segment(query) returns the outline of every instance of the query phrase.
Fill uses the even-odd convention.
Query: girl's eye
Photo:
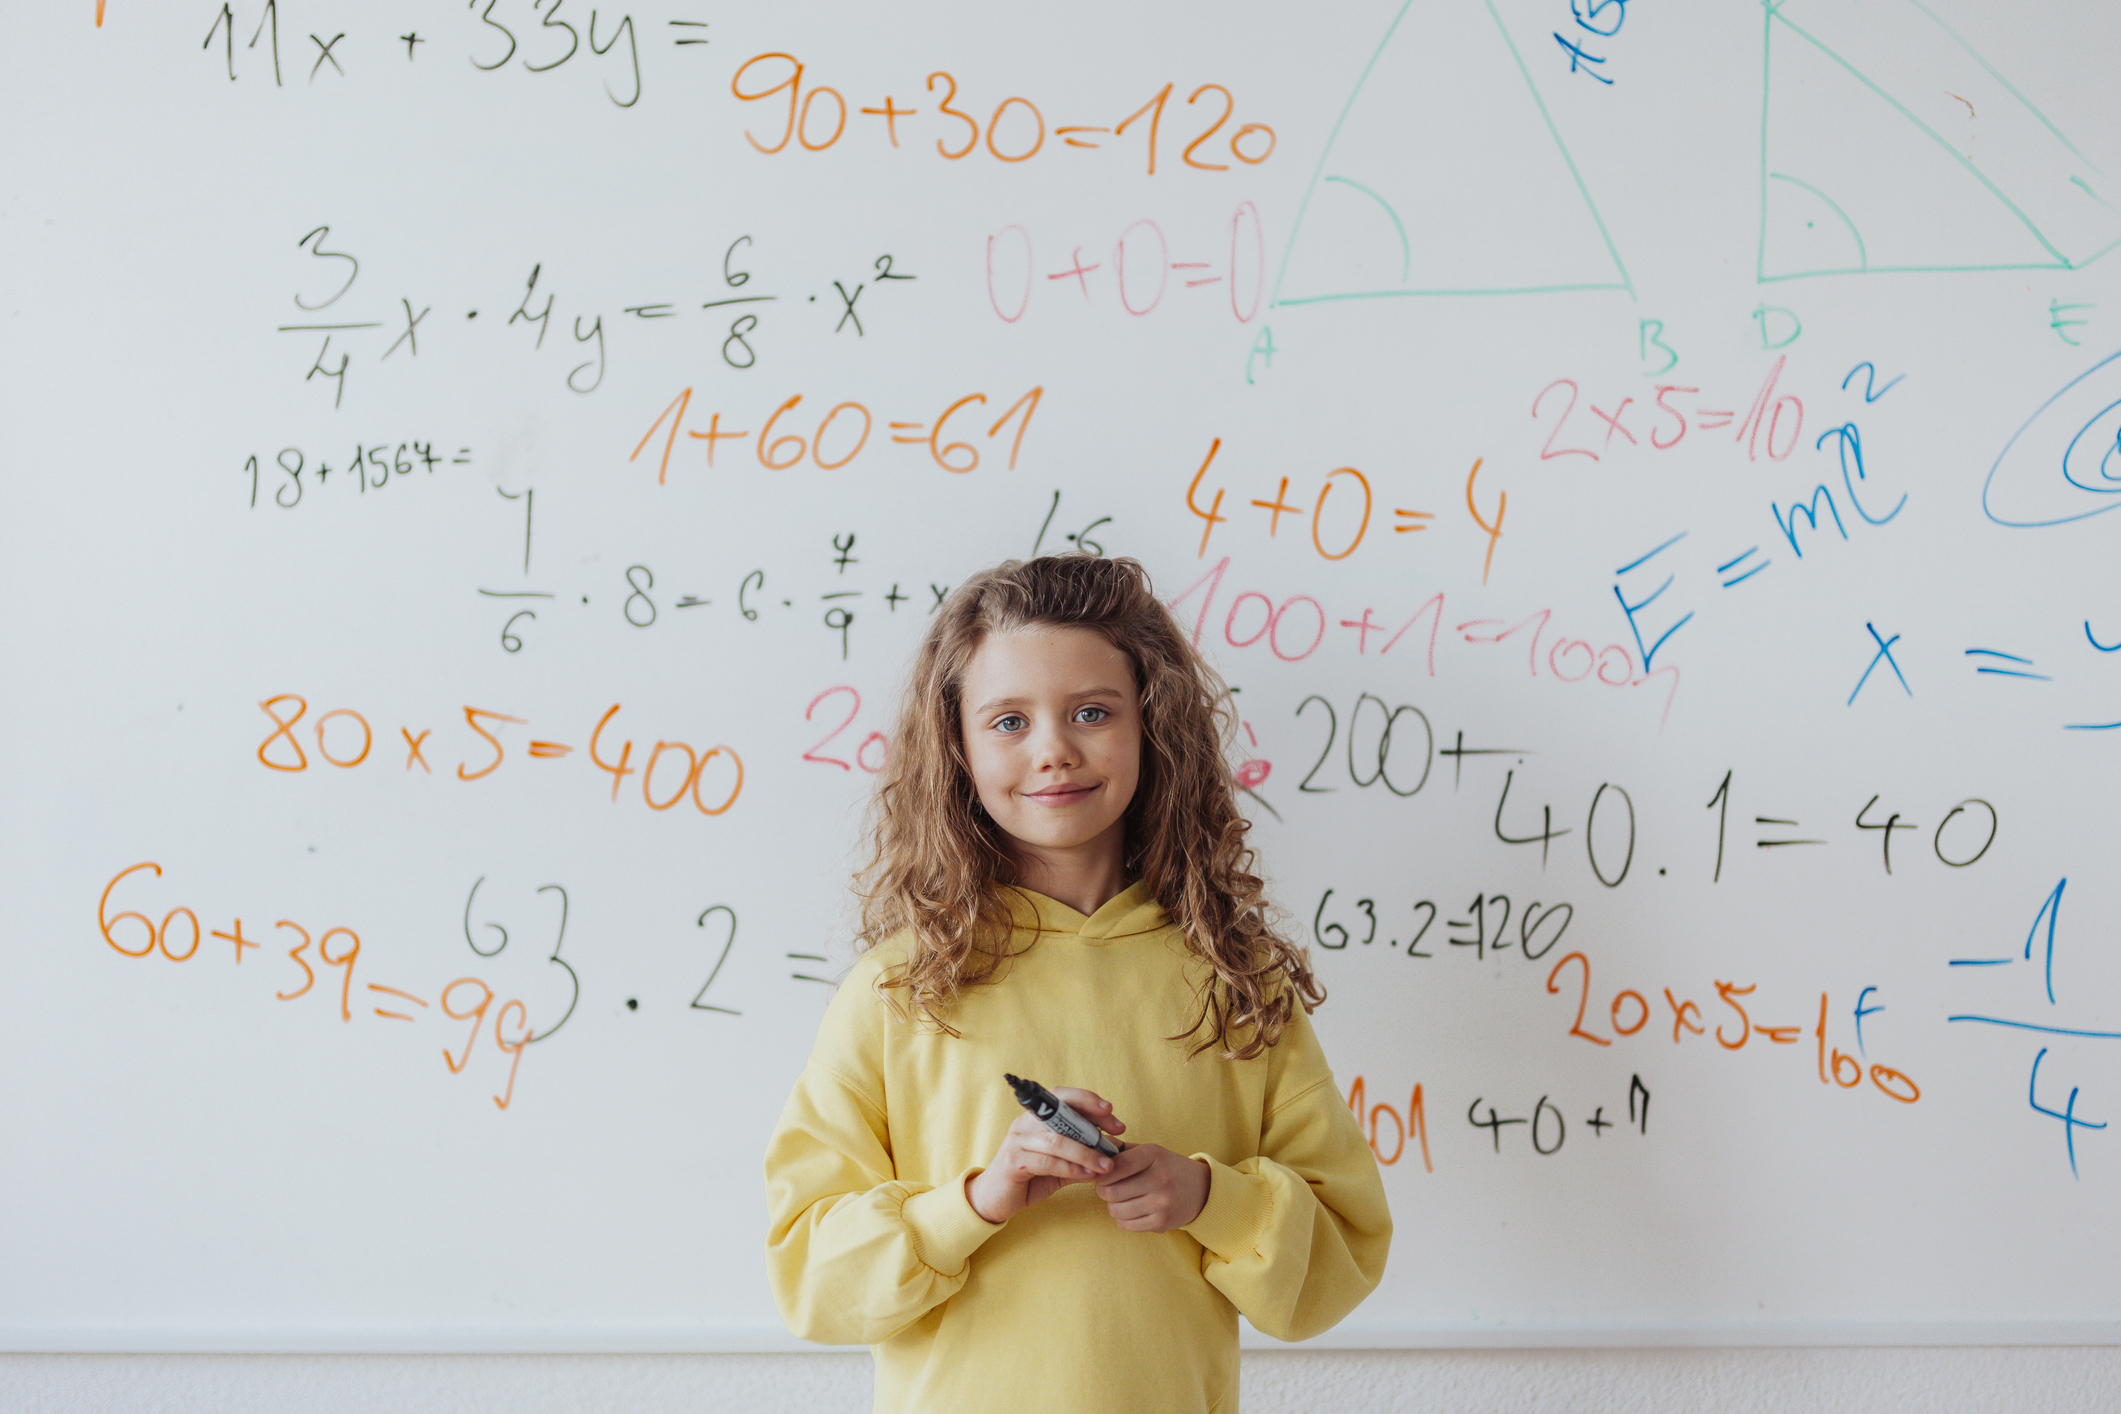
[[[1015,713],[1005,716],[994,723],[995,728],[1006,733],[1014,733],[1022,730],[1026,724],[1025,719]]]
[[[1077,720],[1092,723],[1104,720],[1111,714],[1108,710],[1097,706],[1090,706],[1082,709],[1077,713]]]

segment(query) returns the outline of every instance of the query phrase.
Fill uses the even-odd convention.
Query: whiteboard
[[[641,7],[84,1],[24,11],[6,55],[5,303],[0,868],[10,983],[0,991],[0,1341],[22,1349],[781,1349],[763,1274],[760,1153],[849,949],[845,878],[903,666],[939,593],[999,558],[1074,549],[1137,556],[1238,696],[1237,771],[1275,893],[1331,992],[1319,1032],[1381,1158],[1399,1232],[1384,1285],[1329,1339],[1344,1344],[2112,1340],[2121,1122],[2111,800],[2121,733],[2121,589],[2112,573],[2121,392],[2114,14],[2100,6],[1810,1],[1672,9],[1545,0],[1363,0],[1289,24],[1267,7]]]

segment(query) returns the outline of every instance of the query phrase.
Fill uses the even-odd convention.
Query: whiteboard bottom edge
[[[137,1326],[80,1327],[0,1326],[0,1353],[558,1355],[855,1352],[867,1347],[814,1345],[775,1328],[696,1328],[464,1327],[228,1330]],[[1301,1343],[1281,1343],[1244,1326],[1240,1345],[1247,1350],[1387,1350],[1633,1348],[2000,1346],[2121,1346],[2121,1320],[2098,1321],[1826,1322],[1714,1326],[1595,1326],[1390,1328],[1350,1324]]]

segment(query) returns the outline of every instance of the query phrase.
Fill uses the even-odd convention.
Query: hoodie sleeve
[[[878,1344],[953,1296],[969,1280],[971,1255],[1001,1226],[988,1223],[970,1206],[964,1184],[975,1168],[936,1185],[899,1181],[894,1174],[882,1081],[882,1005],[873,993],[874,966],[859,966],[841,987],[824,1020],[813,1055],[790,1095],[767,1151],[765,1169],[769,1211],[768,1270],[777,1305],[790,1330],[805,1339],[832,1344]]]
[[[1196,1154],[1211,1167],[1211,1189],[1201,1213],[1184,1229],[1203,1245],[1202,1274],[1261,1331],[1280,1340],[1304,1340],[1334,1326],[1373,1290],[1383,1275],[1392,1224],[1375,1158],[1353,1115],[1342,1101],[1307,1018],[1299,1011],[1275,1048],[1276,1080],[1271,1084],[1258,1155],[1237,1157]]]

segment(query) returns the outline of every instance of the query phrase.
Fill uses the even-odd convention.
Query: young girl
[[[1235,1411],[1238,1312],[1279,1339],[1303,1339],[1331,1327],[1376,1286],[1391,1227],[1375,1160],[1337,1089],[1306,1016],[1324,997],[1301,951],[1270,928],[1221,747],[1225,694],[1133,561],[1074,556],[1008,563],[969,580],[942,606],[920,649],[873,807],[874,853],[861,877],[863,954],[833,1001],[768,1150],[769,1272],[784,1320],[806,1339],[874,1346],[878,1411]],[[1057,1135],[1015,1103],[1004,1072],[1039,1080],[1107,1134],[1134,1136],[1116,1159]]]

